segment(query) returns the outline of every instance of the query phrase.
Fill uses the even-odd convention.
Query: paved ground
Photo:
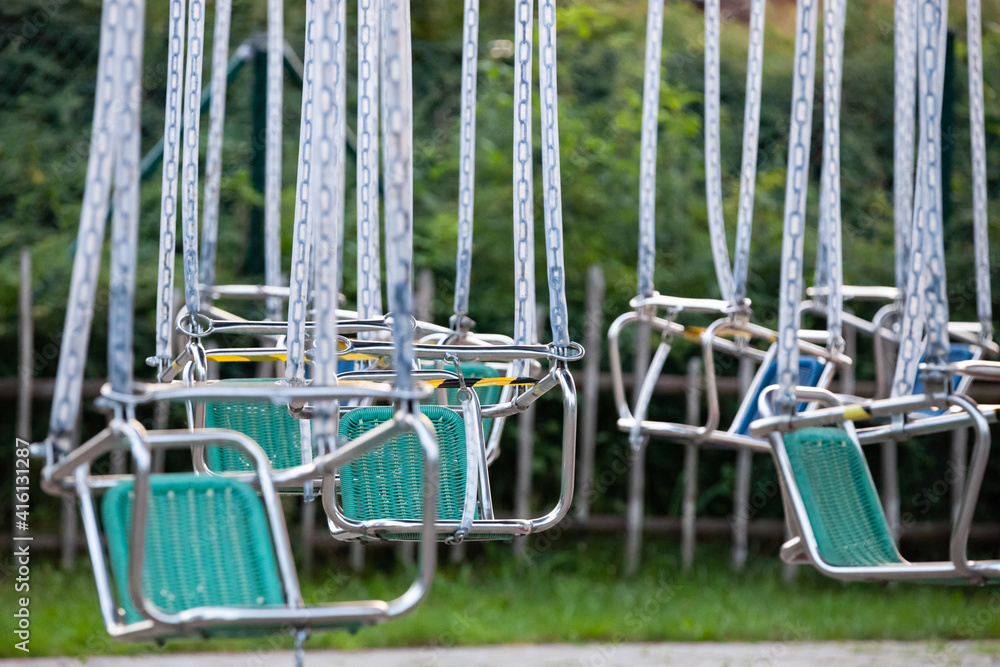
[[[414,667],[430,665],[449,667],[488,667],[514,665],[518,667],[649,667],[663,665],[693,667],[721,666],[740,667],[796,667],[804,665],[832,665],[836,667],[899,666],[921,665],[975,667],[1000,664],[1000,642],[938,642],[926,643],[894,642],[690,643],[554,645],[513,645],[457,648],[423,648],[343,651],[316,650],[307,652],[306,667]],[[291,652],[261,650],[247,653],[165,654],[146,657],[95,657],[84,660],[69,658],[53,658],[0,660],[0,664],[11,667],[171,667],[257,667],[294,664]]]

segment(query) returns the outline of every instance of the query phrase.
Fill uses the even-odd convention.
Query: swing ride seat
[[[188,474],[150,475],[150,495],[146,531],[146,546],[143,577],[143,593],[155,606],[169,613],[205,606],[226,606],[246,608],[281,607],[286,604],[267,522],[257,494],[248,484],[229,478]],[[125,622],[134,623],[144,619],[128,594],[129,541],[133,498],[133,482],[120,482],[108,491],[102,503],[102,513],[110,560]]]
[[[345,517],[357,521],[372,521],[381,519],[420,520],[422,513],[423,482],[421,450],[415,436],[410,433],[397,437],[339,469],[341,500]],[[467,447],[464,420],[458,413],[445,407],[429,405],[419,409],[432,423],[440,450],[440,481],[437,520],[461,520],[465,503],[467,472]],[[357,408],[349,411],[340,419],[340,436],[349,442],[392,418],[393,408],[385,406]],[[473,540],[510,540],[512,535],[472,532],[464,538]],[[406,533],[385,533],[380,536],[385,539],[402,540],[419,540],[419,532]],[[440,534],[437,539],[446,539],[448,535]],[[479,519],[478,508],[473,519]]]
[[[827,563],[837,566],[873,566],[904,562],[895,545],[867,464],[859,448],[844,430],[837,428],[807,428],[783,435],[783,441],[794,479],[816,540],[819,553]]]
[[[740,435],[749,435],[750,424],[759,418],[759,398],[765,388],[777,383],[777,362],[773,358],[769,363],[763,376],[753,392],[744,400],[745,412],[742,418],[734,422],[735,428],[731,431]],[[825,361],[817,357],[799,356],[799,373],[798,386],[817,387],[825,366]],[[803,402],[798,404],[798,410],[804,410],[807,404]]]
[[[300,421],[290,415],[284,405],[258,401],[213,401],[205,403],[205,427],[218,428],[241,432],[257,442],[266,454],[273,469],[278,470],[290,468],[302,464]],[[210,470],[217,473],[232,472],[252,472],[255,466],[244,453],[234,448],[213,446],[206,449],[206,461]],[[223,380],[218,384],[275,384],[276,379],[256,379]]]

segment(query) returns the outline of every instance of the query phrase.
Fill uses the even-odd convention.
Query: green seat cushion
[[[820,554],[824,561],[835,566],[871,566],[904,562],[896,548],[866,462],[859,448],[844,430],[835,428],[808,428],[784,435],[784,443],[792,469]]]
[[[382,519],[421,520],[423,510],[423,454],[415,433],[406,433],[379,446],[340,469],[340,493],[345,516],[353,520],[364,521]],[[462,417],[452,410],[438,406],[421,406],[421,411],[433,424],[440,450],[440,480],[437,516],[439,520],[460,520],[464,509],[467,467],[465,428]],[[393,407],[364,407],[348,411],[340,420],[339,429],[341,437],[348,442],[392,418]]]
[[[289,414],[285,406],[263,401],[214,401],[206,403],[205,426],[211,428],[218,428],[237,431],[250,437],[261,447],[268,457],[273,469],[286,469],[302,464],[300,421]],[[208,468],[215,472],[239,472],[254,471],[255,467],[247,455],[237,448],[230,447],[208,446],[206,452]],[[275,379],[246,379],[242,380],[225,380],[220,383],[247,383],[276,384]]]
[[[503,376],[503,371],[478,362],[459,363],[459,367],[464,378],[495,378]],[[483,406],[495,404],[499,401],[502,390],[502,386],[484,386],[472,388],[477,394],[480,404]],[[457,406],[461,404],[457,389],[446,390],[447,405]],[[486,438],[488,438],[493,424],[493,419],[483,419],[483,430]],[[435,391],[429,400],[429,404],[438,404],[438,397],[439,393]],[[455,372],[455,364],[446,364],[443,370]]]
[[[146,525],[146,546],[142,592],[158,607],[171,613],[202,606],[225,606],[255,608],[270,606],[283,606],[285,602],[270,533],[261,501],[250,486],[233,479],[185,474],[169,474],[150,476],[150,502]],[[133,497],[133,483],[129,480],[109,489],[102,502],[102,515],[112,571],[128,624],[142,619],[127,592],[129,543]]]

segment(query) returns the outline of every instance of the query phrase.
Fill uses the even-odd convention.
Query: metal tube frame
[[[294,474],[274,475],[265,454],[251,439],[240,433],[219,430],[147,432],[137,421],[114,418],[105,430],[55,464],[47,466],[43,472],[43,487],[52,494],[72,487],[80,498],[85,530],[93,564],[101,610],[108,633],[117,639],[142,641],[180,634],[198,634],[209,628],[230,625],[284,625],[297,630],[315,625],[346,624],[372,625],[408,613],[425,596],[433,580],[436,563],[436,547],[432,522],[437,503],[439,458],[436,441],[429,420],[404,408],[397,412],[392,421],[332,453],[317,459]],[[257,464],[258,486],[267,514],[288,608],[273,609],[202,606],[171,614],[155,606],[142,592],[146,518],[148,510],[151,449],[156,448],[189,447],[194,443],[207,441],[242,448]],[[392,601],[375,600],[338,603],[307,608],[303,604],[283,514],[275,485],[284,481],[299,482],[322,472],[326,483],[333,484],[331,470],[368,451],[399,432],[409,430],[416,432],[424,454],[424,518],[417,576],[406,591]],[[130,541],[128,591],[118,592],[129,596],[144,619],[127,625],[121,621],[115,605],[92,494],[95,479],[89,475],[90,463],[100,455],[125,446],[133,452],[136,475],[116,477],[135,481]]]
[[[922,580],[954,577],[967,579],[974,583],[982,583],[988,578],[1000,577],[1000,561],[969,561],[967,555],[967,544],[974,512],[990,449],[990,435],[987,420],[974,401],[964,396],[947,392],[873,401],[862,405],[842,405],[837,397],[829,391],[798,387],[795,392],[797,398],[833,406],[794,415],[776,415],[772,397],[776,388],[766,388],[759,399],[759,410],[764,417],[754,422],[751,428],[755,436],[768,436],[780,478],[789,526],[793,536],[782,548],[782,557],[789,562],[808,562],[826,576],[846,581],[869,580]],[[859,453],[861,445],[851,420],[871,416],[905,415],[913,411],[950,404],[967,414],[961,425],[971,427],[975,435],[975,443],[968,471],[965,490],[949,544],[950,561],[888,564],[873,566],[835,566],[823,560],[785,449],[782,434],[809,426],[833,423],[842,425]]]
[[[771,451],[766,440],[735,433],[734,428],[750,406],[744,403],[728,431],[719,431],[720,414],[713,353],[717,350],[737,356],[750,356],[761,363],[751,394],[762,380],[766,362],[774,358],[774,349],[764,352],[746,344],[746,337],[772,341],[778,336],[774,331],[749,322],[745,311],[734,312],[727,302],[708,299],[683,299],[656,294],[652,297],[633,299],[631,303],[637,310],[618,316],[609,328],[608,337],[613,390],[619,415],[618,429],[629,433],[633,446],[648,436],[685,441],[712,447],[743,448],[758,451]],[[722,312],[728,314],[714,322],[699,335],[703,360],[704,385],[708,403],[707,420],[702,426],[646,420],[646,413],[657,380],[668,355],[673,337],[690,331],[674,319],[685,310],[699,313]],[[621,333],[626,325],[641,322],[661,333],[661,342],[647,371],[637,396],[634,413],[630,410],[625,391],[619,341]],[[820,386],[827,386],[832,381],[837,366],[849,366],[853,361],[836,349],[831,350],[806,341],[799,341],[800,352],[828,361],[819,380]],[[669,309],[666,317],[656,316],[656,306]],[[720,337],[727,334],[736,335],[733,341]]]
[[[545,384],[549,388],[559,384],[563,397],[563,411],[561,481],[560,495],[554,507],[544,515],[528,519],[508,519],[486,518],[474,520],[469,534],[495,534],[526,535],[547,530],[556,525],[568,512],[573,498],[575,478],[575,452],[577,413],[577,396],[572,376],[563,362],[558,362],[546,377],[551,379]],[[411,520],[385,519],[366,521],[355,521],[343,516],[334,499],[334,494],[323,492],[323,502],[329,518],[331,531],[352,536],[378,538],[384,533],[410,533],[431,528],[435,533],[454,534],[461,526],[461,522],[456,520],[435,520],[428,525],[426,515],[423,522]],[[535,395],[530,391],[519,396],[513,403],[522,412],[533,400],[526,401],[522,408],[519,404],[519,400]],[[484,409],[480,417],[488,416]],[[541,383],[533,389],[538,392]],[[484,480],[486,470],[482,469]]]

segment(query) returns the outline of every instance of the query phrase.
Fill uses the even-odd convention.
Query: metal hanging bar
[[[411,372],[414,363],[412,305],[413,153],[412,148],[412,68],[410,54],[409,6],[407,0],[385,0],[383,4],[382,25],[382,118],[386,233],[386,250],[388,301],[397,356],[394,360],[397,389],[408,392],[412,386]]]
[[[284,42],[283,0],[267,0],[267,65],[266,118],[264,211],[265,219],[264,249],[265,259],[265,284],[272,286],[281,286],[281,178]],[[281,317],[281,300],[275,297],[268,297],[266,305],[268,319],[277,320]]]
[[[747,76],[746,82],[740,189],[733,274],[734,285],[732,298],[734,304],[740,304],[747,298],[746,287],[749,268],[749,253],[752,229],[754,199],[756,182],[762,88],[764,35],[766,0],[752,0],[750,8],[750,19]]]
[[[119,99],[116,122],[119,134],[115,172],[114,208],[112,222],[108,347],[108,377],[113,391],[126,392],[131,391],[134,362],[133,337],[136,264],[138,240],[141,130],[140,115],[142,96],[142,67],[144,24],[144,0],[124,0],[121,9],[122,14],[115,47],[120,64],[117,87]]]
[[[896,286],[901,292],[905,290],[913,224],[915,139],[916,67],[917,56],[916,43],[916,5],[910,0],[895,0],[894,113],[894,163],[893,178]]]
[[[515,263],[515,321],[514,338],[515,344],[531,344],[537,341],[534,267],[533,170],[532,129],[532,44],[533,0],[517,0],[515,7],[515,41],[514,45],[515,67],[513,191]],[[520,365],[514,374],[522,375]]]
[[[815,37],[818,0],[797,0],[795,50],[786,189],[784,211],[784,224],[779,301],[779,330],[777,362],[780,390],[778,402],[784,412],[794,412],[796,402],[794,391],[798,383],[799,371],[798,311],[803,291],[803,259],[808,187],[808,176],[815,69]]]
[[[655,248],[656,161],[662,49],[663,11],[664,0],[649,0],[647,14],[647,24],[641,138],[640,173],[640,190],[638,268],[638,296],[651,297],[654,293]]]
[[[307,308],[309,300],[310,272],[310,260],[313,249],[313,227],[310,216],[311,180],[314,148],[315,78],[316,65],[315,32],[316,28],[315,11],[316,0],[307,0],[304,58],[309,65],[303,69],[303,92],[302,97],[292,251],[288,306],[286,381],[291,384],[301,384],[305,378],[305,353]]]
[[[184,92],[182,205],[182,227],[185,300],[189,316],[193,318],[200,312],[200,299],[198,261],[198,206],[200,115],[200,96],[202,77],[205,10],[204,0],[190,0],[188,11],[187,46]]]
[[[565,287],[565,268],[563,248],[562,200],[559,143],[557,72],[556,61],[556,0],[540,0],[538,9],[539,23],[539,82],[540,88],[544,218],[549,298],[549,319],[553,344],[563,349],[570,344]]]
[[[113,115],[116,99],[116,79],[120,71],[119,54],[116,50],[116,37],[121,21],[121,0],[104,0],[101,18],[100,45],[90,153],[88,159],[83,201],[56,379],[47,443],[65,454],[72,446],[72,433],[80,407],[84,372],[91,329],[109,200],[113,163],[118,136],[118,118]]]
[[[991,341],[993,336],[989,249],[988,240],[987,187],[985,125],[981,12],[980,0],[967,0],[967,35],[968,49],[970,128],[972,161],[973,209],[977,303],[977,313],[981,328],[980,337],[982,341]]]
[[[461,126],[458,166],[458,249],[455,273],[455,313],[452,317],[451,328],[458,331],[469,328],[472,324],[467,317],[469,313],[469,284],[472,278],[472,246],[473,212],[475,204],[476,169],[476,81],[479,63],[479,0],[465,0],[462,25],[462,87]]]
[[[719,0],[706,0],[704,10],[704,23],[705,45],[704,56],[705,78],[705,145],[706,195],[711,249],[718,284],[722,299],[732,302],[734,289],[722,210],[720,138],[720,45],[720,4]]]
[[[210,97],[208,142],[206,153],[202,224],[200,274],[201,285],[208,290],[215,284],[215,268],[219,217],[223,138],[225,115],[232,0],[219,0],[216,4],[213,44],[211,77],[209,85]]]
[[[163,160],[161,191],[160,235],[159,250],[160,263],[157,284],[155,347],[155,362],[160,374],[166,370],[172,358],[173,318],[173,300],[180,145],[181,105],[184,98],[183,87],[183,62],[187,0],[171,0],[169,8],[165,116],[162,148]]]
[[[948,314],[943,251],[940,119],[944,78],[947,0],[924,0],[917,17],[918,83],[918,101],[920,129],[911,245],[898,356],[892,388],[892,397],[908,396],[912,393],[922,356],[932,364],[943,364],[947,359],[949,346],[947,328]],[[926,354],[922,338],[924,325],[927,329]]]
[[[338,293],[336,280],[338,249],[338,226],[344,223],[345,179],[346,39],[345,35],[346,13],[344,0],[323,0],[316,5],[315,83],[316,89],[313,96],[316,155],[315,187],[310,188],[315,244],[314,250],[315,272],[314,298],[317,315],[315,370],[314,384],[321,386],[337,386],[337,313]],[[321,450],[330,451],[337,432],[338,410],[336,402],[324,402],[317,406],[314,428]]]
[[[361,0],[358,4],[358,90],[357,113],[357,184],[356,188],[357,208],[357,305],[359,319],[379,318],[382,314],[382,293],[380,273],[379,166],[379,82],[380,60],[380,17],[382,0]],[[361,337],[369,337],[367,333]]]
[[[841,195],[840,162],[840,116],[843,69],[843,43],[845,16],[845,0],[826,0],[823,11],[824,22],[823,131],[822,161],[820,188],[819,236],[817,258],[817,286],[825,288],[826,317],[830,348],[839,348],[843,345],[842,326],[843,297],[842,291]]]
[[[475,153],[479,18],[479,0],[465,0],[463,23],[462,81],[461,88],[458,228],[458,245],[456,265],[456,280],[454,300],[454,313],[450,324],[453,330],[460,331],[470,328],[472,323],[468,318],[471,275],[475,178]]]
[[[751,22],[749,42],[743,141],[736,250],[734,259],[735,269],[730,266],[723,213],[720,127],[721,123],[720,80],[720,0],[707,0],[705,4],[705,141],[706,193],[711,249],[721,296],[734,306],[741,306],[746,296],[746,278],[748,271],[759,132],[763,45],[764,0],[754,0],[751,10]]]

